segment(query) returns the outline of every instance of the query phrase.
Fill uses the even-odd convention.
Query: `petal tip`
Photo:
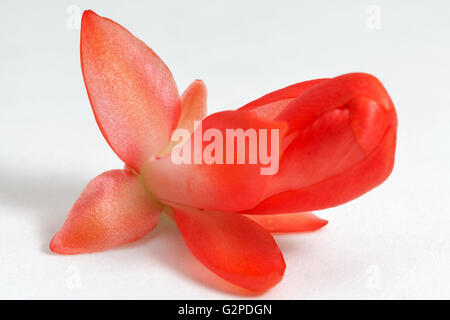
[[[329,222],[329,221],[324,219],[318,218],[318,229],[320,229],[326,226]]]
[[[61,239],[61,235],[59,231],[54,235],[54,236],[51,241],[49,247],[50,251],[57,254],[62,255],[72,255],[86,253],[90,253],[88,252],[90,251],[81,249],[82,248],[75,249],[68,247],[64,246]]]
[[[64,254],[64,250],[60,240],[59,233],[56,233],[52,239],[49,246],[50,251],[51,251],[58,254]]]
[[[93,11],[94,10],[89,9],[88,10],[84,10],[83,13],[83,17],[97,17],[100,16]]]
[[[100,16],[93,11],[91,10],[85,10],[82,15],[82,25],[87,22],[97,18],[101,18]]]

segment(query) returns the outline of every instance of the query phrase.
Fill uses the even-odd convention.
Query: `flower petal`
[[[100,175],[90,181],[71,210],[64,224],[51,241],[50,248],[54,252],[62,254],[73,254],[97,252],[126,243],[134,241],[144,236],[156,226],[163,206],[151,198],[137,176],[127,170],[111,170]]]
[[[177,127],[189,130],[191,132],[193,132],[194,121],[201,121],[206,116],[207,110],[207,90],[205,85],[203,81],[199,80],[195,80],[195,81],[191,83],[181,96],[181,112]]]
[[[328,79],[316,79],[307,81],[306,81],[289,86],[267,94],[262,97],[251,102],[238,109],[239,110],[256,112],[258,115],[266,117],[270,119],[276,118],[287,105],[291,102],[297,98],[302,94],[311,88]]]
[[[224,279],[232,283],[253,291],[264,291],[274,286],[282,279],[285,268],[285,263],[281,252],[272,236],[256,223],[245,217],[234,213],[210,212],[188,209],[173,208],[176,222],[183,237],[192,254],[205,266]]]
[[[242,111],[224,111],[209,116],[203,120],[200,125],[184,146],[191,146],[182,150],[191,150],[188,163],[180,163],[174,162],[172,156],[180,150],[174,150],[171,155],[148,162],[142,169],[144,180],[150,191],[162,201],[168,203],[177,203],[186,206],[204,209],[229,212],[248,209],[253,207],[260,202],[265,191],[269,175],[262,175],[260,170],[271,165],[262,164],[259,160],[253,165],[248,158],[250,146],[246,138],[245,147],[237,148],[238,144],[235,139],[233,164],[227,163],[225,158],[229,155],[226,151],[227,130],[240,129],[244,132],[248,129],[254,129],[257,133],[261,129],[267,129],[269,133],[278,129],[279,137],[272,140],[268,132],[268,151],[274,144],[274,150],[278,150],[281,155],[281,140],[287,130],[284,122],[275,121],[260,117],[254,113]],[[218,158],[222,159],[222,164],[215,162],[208,163],[204,156],[206,148],[210,146],[212,142],[201,142],[210,128],[224,139],[217,144],[223,147],[223,154]],[[238,164],[236,158],[240,150],[247,157],[245,164]],[[256,145],[259,141],[259,137],[256,133],[257,140]]]
[[[81,63],[85,83],[91,104],[99,127],[108,143],[115,152],[124,162],[137,171],[143,162],[162,151],[168,144],[171,134],[177,123],[180,112],[180,100],[176,85],[168,68],[156,54],[140,40],[135,37],[127,30],[111,20],[99,16],[92,11],[84,11],[81,27]]]
[[[299,212],[323,209],[328,207],[335,206],[354,199],[378,185],[388,177],[392,169],[394,161],[397,120],[394,107],[385,89],[375,77],[365,74],[348,74],[325,81],[313,87],[287,106],[277,118],[290,123],[289,132],[297,135],[283,153],[278,174],[273,177],[265,194],[265,201],[249,212],[264,213],[276,213]]]
[[[303,212],[304,213],[290,213],[286,214],[266,215],[245,215],[260,225],[269,232],[274,233],[282,233],[305,232],[309,232],[318,230],[328,224],[328,221],[320,218],[315,215],[315,214]]]
[[[269,197],[260,203],[255,208],[242,212],[248,214],[270,214],[305,211],[319,210],[343,204],[360,196],[374,188],[383,182],[389,175],[393,169],[394,161],[394,153],[396,141],[396,135],[394,129],[389,128],[378,147],[363,160],[342,172],[333,176],[331,176],[317,183],[297,189],[278,193]]]
[[[177,129],[183,129],[188,130],[191,134],[194,130],[194,121],[201,121],[206,116],[207,110],[207,90],[205,85],[203,81],[199,80],[195,80],[195,81],[191,83],[181,96],[181,112],[177,127]],[[180,142],[172,139],[168,146],[165,152],[161,154],[164,156],[173,150],[172,149]],[[172,132],[175,133],[176,131]]]
[[[358,143],[350,124],[351,115],[348,109],[344,109],[338,108],[321,115],[312,125],[299,132],[294,140],[283,153],[283,157],[280,162],[280,169],[277,175],[273,177],[267,194],[273,194],[306,186],[319,182],[325,178],[339,173],[360,161],[366,156],[364,151]]]
[[[341,108],[350,108],[350,102],[354,99],[360,97],[365,97],[374,102],[386,113],[386,126],[392,126],[395,130],[397,125],[397,120],[393,104],[387,92],[379,80],[375,77],[369,74],[359,73],[349,73],[328,80],[322,81],[305,92],[289,105],[278,115],[276,119],[289,122],[290,128],[290,132],[304,129],[311,125],[322,115],[330,111]]]

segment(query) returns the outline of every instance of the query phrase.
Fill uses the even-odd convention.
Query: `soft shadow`
[[[200,284],[212,290],[233,295],[238,295],[248,297],[255,297],[264,293],[255,293],[232,284],[224,280],[202,265],[191,253],[187,247],[175,223],[165,215],[163,215],[156,229],[158,236],[162,236],[167,246],[155,248],[151,248],[151,255],[153,259],[158,259],[166,265],[189,280]]]
[[[36,224],[38,227],[39,238],[41,239],[40,248],[46,253],[50,253],[48,246],[53,235],[63,223],[70,209],[84,187],[89,181],[89,177],[85,178],[81,175],[76,177],[50,172],[42,172],[38,173],[34,172],[27,174],[23,172],[19,173],[15,170],[7,170],[0,168],[0,199],[3,205],[21,208],[20,214],[29,215],[30,223]],[[10,214],[6,209],[2,214]]]
[[[52,254],[48,247],[51,239],[55,233],[63,224],[72,206],[88,182],[93,178],[81,175],[77,176],[72,176],[51,172],[16,173],[2,168],[0,172],[0,200],[2,204],[22,209],[19,214],[29,215],[30,222],[36,225],[40,240],[39,246],[41,251],[47,254]],[[202,265],[189,251],[175,223],[163,214],[156,228],[145,237],[135,242],[118,247],[112,250],[124,250],[148,244],[152,259],[158,259],[164,264],[190,281],[196,282],[212,290],[229,294],[233,296],[238,295],[245,297],[256,297],[265,293],[256,293],[234,285],[224,280]],[[156,247],[151,245],[151,239],[163,237],[166,245]],[[1,214],[12,214],[6,210]],[[284,243],[284,247],[289,246]]]

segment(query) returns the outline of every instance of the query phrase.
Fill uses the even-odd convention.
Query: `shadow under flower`
[[[39,249],[46,254],[52,254],[48,247],[51,239],[64,222],[72,206],[90,179],[87,175],[69,176],[51,172],[23,172],[18,174],[12,170],[0,169],[0,198],[3,205],[20,208],[20,214],[29,215],[30,223],[36,224],[39,240]],[[260,295],[244,289],[227,282],[216,275],[195,259],[188,249],[175,223],[162,213],[158,226],[142,239],[119,247],[112,250],[123,250],[149,244],[152,259],[157,259],[178,273],[184,275],[187,279],[201,284],[213,290],[227,293],[231,295],[238,295],[250,297]],[[157,237],[162,237],[166,245],[162,246],[151,246],[151,240]],[[9,214],[5,211],[1,214]]]
[[[166,244],[165,248],[159,247],[153,247],[151,253],[153,258],[159,260],[179,274],[181,274],[187,279],[199,283],[212,290],[218,291],[232,295],[237,295],[250,297],[262,294],[253,292],[234,285],[222,279],[204,266],[191,254],[184,241],[174,221],[163,214],[156,229],[150,233],[150,237],[163,237]]]
[[[49,253],[48,245],[53,235],[63,223],[70,209],[80,193],[89,180],[89,178],[83,179],[82,176],[73,177],[65,176],[52,172],[31,172],[27,175],[26,172],[17,173],[17,170],[10,170],[0,169],[0,198],[3,205],[20,208],[20,214],[29,215],[30,223],[35,223],[38,229],[39,237],[41,240],[39,244],[43,252]],[[1,214],[8,214],[7,209]]]

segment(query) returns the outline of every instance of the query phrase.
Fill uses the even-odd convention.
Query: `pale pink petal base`
[[[67,219],[62,227],[56,234],[50,244],[50,249],[54,252],[61,254],[77,254],[101,251],[142,238],[156,226],[163,206],[151,198],[138,177],[128,170],[110,170],[96,177],[88,184],[70,211]]]

